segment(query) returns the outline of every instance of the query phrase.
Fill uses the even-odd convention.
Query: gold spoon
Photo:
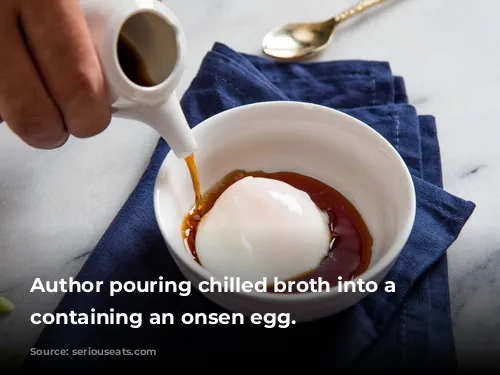
[[[332,38],[334,31],[338,25],[365,10],[386,0],[364,0],[352,7],[343,11],[332,18],[322,22],[314,23],[296,23],[283,25],[269,32],[265,37],[262,44],[262,50],[267,55],[278,59],[289,60],[293,60],[308,56],[321,51],[326,48]]]

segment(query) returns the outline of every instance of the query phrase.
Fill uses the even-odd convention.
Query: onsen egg
[[[243,281],[257,282],[266,279],[271,282],[275,279],[287,280],[317,268],[328,253],[331,237],[328,216],[319,210],[308,194],[282,181],[266,178],[246,177],[233,184],[222,193],[209,212],[204,215],[199,224],[196,235],[195,243],[198,258],[203,267],[217,277],[239,277]]]

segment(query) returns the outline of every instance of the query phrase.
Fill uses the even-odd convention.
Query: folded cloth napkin
[[[286,329],[268,329],[255,325],[151,325],[145,320],[139,329],[121,325],[73,325],[47,326],[35,346],[41,349],[128,349],[156,349],[156,356],[33,356],[27,358],[24,370],[92,370],[115,364],[129,364],[195,367],[316,368],[358,370],[366,369],[405,370],[455,369],[455,354],[450,315],[446,252],[474,210],[474,204],[445,192],[442,188],[440,154],[435,122],[433,116],[418,116],[414,108],[409,106],[403,78],[392,76],[389,64],[375,61],[341,61],[302,64],[274,62],[265,58],[240,54],[217,42],[204,59],[197,75],[181,101],[191,127],[213,115],[237,106],[264,101],[289,100],[310,102],[338,109],[365,122],[385,137],[403,157],[413,177],[417,199],[416,221],[408,242],[386,279],[396,282],[396,292],[377,291],[342,313],[310,323],[297,324]],[[153,188],[156,175],[169,149],[164,141],[160,140],[149,165],[134,191],[77,276],[78,281],[122,281],[157,280],[160,275],[166,280],[185,280],[169,255],[156,222],[153,207]],[[101,293],[70,293],[63,298],[55,312],[110,312],[141,312],[145,317],[154,312],[171,312],[177,316],[186,312],[219,313],[225,311],[195,291],[186,298],[173,293],[124,293],[109,298],[106,287]]]

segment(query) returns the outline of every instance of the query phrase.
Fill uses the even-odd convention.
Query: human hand
[[[85,19],[76,0],[0,0],[0,7],[0,107],[0,116],[15,133],[28,144],[36,148],[49,149],[56,148],[64,144],[70,135],[81,138],[91,137],[103,131],[109,125],[111,114],[103,74]]]

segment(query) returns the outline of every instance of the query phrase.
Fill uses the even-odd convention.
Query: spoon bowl
[[[285,60],[294,60],[315,54],[325,49],[332,39],[334,31],[339,24],[375,5],[381,3],[386,0],[364,0],[352,7],[341,12],[332,18],[323,22],[305,23],[294,23],[283,25],[272,30],[264,37],[262,44],[262,49],[263,53],[270,57]]]
[[[326,48],[333,36],[334,29],[337,24],[334,22],[320,22],[316,23],[296,23],[283,25],[274,29],[265,36],[262,43],[262,50],[267,55],[279,59],[298,59],[318,52]]]

